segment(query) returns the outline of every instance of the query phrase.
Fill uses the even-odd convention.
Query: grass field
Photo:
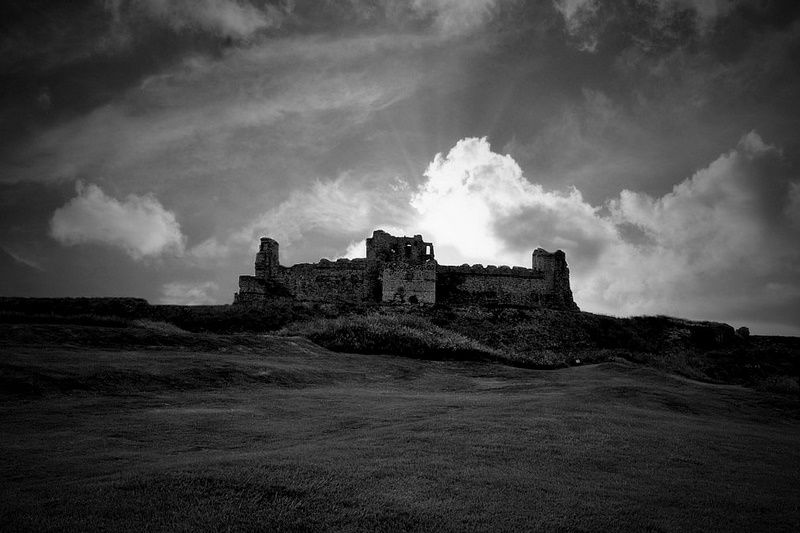
[[[796,531],[800,530],[800,410],[796,399],[733,386],[701,383],[631,364],[607,363],[544,372],[481,362],[435,361],[390,356],[332,353],[298,337],[205,335],[153,328],[0,324],[0,531]]]

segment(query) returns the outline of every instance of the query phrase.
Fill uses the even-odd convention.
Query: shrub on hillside
[[[122,328],[129,326],[129,320],[119,316],[90,314],[84,313],[63,315],[51,313],[34,313],[11,311],[0,311],[0,323],[19,324],[56,324],[89,326],[112,327]]]
[[[800,396],[800,383],[798,382],[798,378],[786,375],[775,375],[761,381],[757,387],[761,390],[791,396]]]
[[[283,334],[303,336],[331,350],[356,353],[389,354],[426,358],[498,358],[501,353],[465,336],[432,324],[422,318],[411,316],[385,315],[373,314],[364,316],[352,315],[344,317],[319,319],[291,325],[281,331]]]
[[[160,321],[154,321],[147,319],[138,319],[131,322],[130,326],[153,332],[163,334],[187,334],[188,332],[171,323]]]

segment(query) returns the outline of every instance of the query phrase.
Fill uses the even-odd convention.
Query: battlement
[[[499,266],[491,265],[484,266],[480,264],[469,265],[463,264],[458,266],[450,266],[440,265],[438,270],[440,274],[455,273],[467,274],[479,276],[504,276],[537,279],[544,279],[546,273],[542,270],[534,269],[516,266],[511,267],[503,265]]]
[[[532,254],[531,268],[517,266],[471,265],[450,266],[440,265],[435,260],[433,244],[424,241],[421,235],[397,237],[378,229],[366,241],[366,258],[329,260],[323,259],[316,263],[302,263],[287,267],[279,264],[279,244],[271,238],[262,238],[256,255],[254,276],[239,276],[239,291],[233,299],[236,304],[261,305],[270,299],[287,298],[308,301],[380,302],[385,303],[418,304],[448,303],[470,305],[509,305],[531,307],[550,307],[577,310],[569,284],[569,274],[564,251],[550,253],[538,247]]]

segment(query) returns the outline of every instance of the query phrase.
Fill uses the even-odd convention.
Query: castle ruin
[[[438,264],[434,257],[433,244],[424,241],[421,235],[410,237],[397,237],[378,229],[366,241],[366,258],[329,260],[324,259],[312,264],[298,264],[288,267],[280,265],[278,241],[262,237],[255,261],[255,276],[244,275],[239,277],[239,291],[234,298],[234,304],[258,306],[276,298],[289,298],[303,301],[400,303],[405,304],[435,304],[536,307],[579,310],[573,300],[565,254],[561,250],[551,253],[540,248],[533,251],[531,268],[475,265],[447,266]]]

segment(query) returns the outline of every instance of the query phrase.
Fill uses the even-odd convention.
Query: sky
[[[664,315],[725,322],[758,334],[800,335],[800,3],[788,0],[10,0],[0,10],[0,296],[135,296],[154,303],[223,304],[232,302],[239,274],[251,274],[260,236],[279,240],[282,265],[365,255],[364,240],[375,228],[432,241],[440,264],[530,265],[533,249],[565,250],[576,303],[585,311],[619,316]]]

